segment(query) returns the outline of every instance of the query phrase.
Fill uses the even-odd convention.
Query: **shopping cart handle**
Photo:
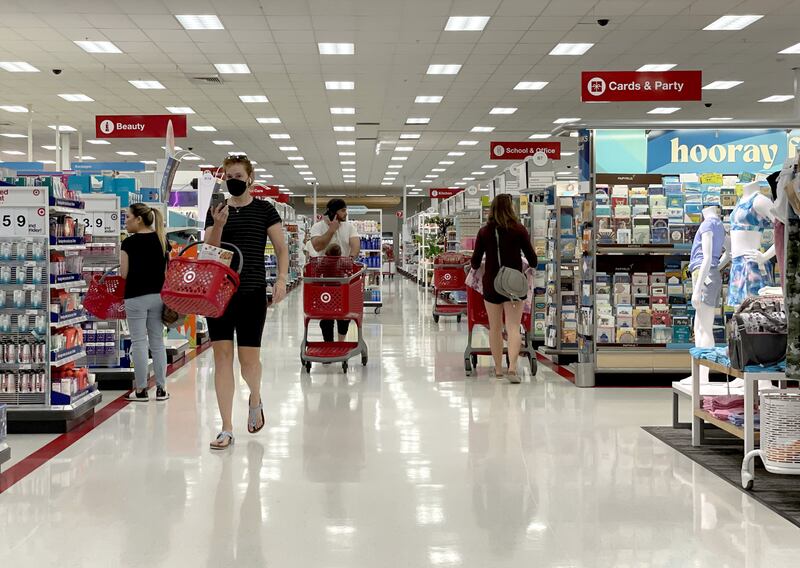
[[[235,245],[231,243],[225,242],[221,242],[219,248],[224,248],[223,245],[233,248],[238,255],[238,266],[236,270],[237,273],[240,274],[243,266],[243,256],[240,249]],[[183,256],[185,252],[192,248],[205,243],[199,240],[192,243],[185,247],[179,252],[178,256]]]

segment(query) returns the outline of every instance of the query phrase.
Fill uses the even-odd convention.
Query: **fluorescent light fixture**
[[[263,179],[273,179],[274,177],[273,175],[269,174],[261,174],[259,177]],[[282,187],[284,186],[280,186],[278,187]]]
[[[493,132],[495,129],[495,127],[483,126],[475,126],[469,131],[473,132],[486,133]]]
[[[258,123],[263,124],[280,124],[281,120],[277,117],[261,117],[256,119]]]
[[[513,90],[541,90],[550,83],[546,81],[519,81]]]
[[[194,131],[201,132],[215,132],[218,130],[214,127],[209,125],[200,125],[198,126],[194,126],[192,127]]]
[[[785,102],[793,99],[795,97],[792,95],[773,95],[768,97],[767,97],[758,101],[764,103],[776,103]]]
[[[336,142],[337,146],[355,146],[355,141],[353,140],[337,140]]]
[[[269,135],[270,139],[276,140],[280,140],[289,139],[291,138],[289,134],[283,133],[272,133],[270,134]]]
[[[396,146],[395,149],[396,152],[412,152],[415,148],[411,146]]]
[[[330,113],[334,115],[355,115],[355,107],[330,107]]]
[[[355,165],[356,163],[356,161],[340,161],[340,165]]]
[[[387,195],[385,194],[365,194],[366,197],[384,197]]]
[[[178,151],[182,151],[183,150],[180,146],[176,146],[175,145],[174,150]],[[162,150],[166,150],[167,149],[166,146],[162,146],[161,148]]]
[[[565,176],[576,175],[578,174],[570,171],[563,171],[561,172],[557,172],[556,175],[559,176]]]
[[[461,68],[461,64],[432,64],[428,66],[427,74],[433,74],[454,75],[458,74]]]
[[[575,122],[577,122],[581,120],[581,118],[575,117],[571,118],[559,118],[554,121],[554,124],[565,124]]]
[[[68,125],[50,125],[47,127],[53,130],[57,130],[60,132],[74,132],[78,131],[73,127]]]
[[[466,182],[456,182],[455,185],[458,186],[465,186],[466,184]]]
[[[712,22],[703,29],[709,31],[734,31],[743,29],[762,18],[763,18],[763,15],[725,15]]]
[[[561,156],[571,156],[575,155],[575,152],[561,152]],[[490,167],[491,166],[487,166],[482,166],[484,169]],[[497,166],[492,166],[491,167],[495,167]]]
[[[39,163],[46,165],[52,165],[56,163],[55,161],[51,160],[38,160],[38,164]]]
[[[240,95],[239,97],[242,103],[269,103],[268,97],[264,95]]]
[[[75,156],[75,159],[79,160],[88,161],[96,160],[96,158],[92,156],[88,155],[83,155],[85,156]]]
[[[304,161],[304,157],[300,156],[290,156],[289,155],[288,160],[293,161]]]
[[[247,74],[251,73],[251,72],[247,64],[241,63],[218,63],[214,65],[218,72],[224,74]]]
[[[127,156],[136,156],[137,154],[136,152],[130,151],[118,151],[116,152],[118,155]]]
[[[241,151],[229,151],[228,154],[230,156],[247,156],[247,152]],[[256,162],[252,162],[250,163],[254,163]]]
[[[533,140],[540,140],[547,139],[551,137],[551,135],[546,133],[540,133],[536,134],[533,134],[528,137],[528,139]]]
[[[444,168],[433,168],[432,167],[431,172],[444,172],[447,170]]]
[[[578,56],[584,54],[593,47],[594,43],[559,43],[553,48],[549,54],[552,55]]]
[[[13,155],[25,155],[25,153],[21,151],[15,150],[4,150],[3,152],[4,154]]]
[[[58,148],[54,145],[42,145],[41,148],[50,151],[54,151]]]
[[[800,54],[800,43],[797,43],[777,53],[782,54]]]
[[[480,143],[476,140],[462,140],[458,142],[459,147],[460,146],[474,146]]]
[[[233,145],[233,142],[229,140],[213,140],[212,143],[216,145],[222,146],[226,146]]]
[[[16,105],[0,105],[0,109],[8,112],[21,113],[27,113],[28,111],[27,107]]]
[[[254,171],[259,173],[266,172],[266,169],[264,168],[255,168]]]
[[[452,165],[456,162],[452,161],[439,161],[438,164],[441,165]]]
[[[354,81],[325,81],[325,88],[328,90],[354,90]]]
[[[388,182],[384,181],[380,184],[383,186],[390,186],[394,184],[392,182]],[[377,195],[372,195],[375,196],[384,196],[384,194],[379,194]]]
[[[129,80],[129,83],[133,86],[138,89],[147,90],[158,90],[165,89],[165,86],[157,80]]]
[[[188,155],[181,159],[188,161],[199,161],[203,160],[203,158],[199,156],[192,155]]]
[[[154,160],[140,160],[140,163],[142,163],[146,165],[156,165],[158,161]],[[209,165],[205,165],[201,167],[213,167],[215,166]]]
[[[517,107],[495,107],[491,109],[489,114],[500,115],[507,115],[514,114],[518,110]]]
[[[356,168],[342,168],[342,172],[356,172]]]
[[[404,161],[408,160],[408,157],[406,156],[394,156],[389,159],[392,161]]]
[[[305,170],[303,171],[299,171],[298,173],[303,176],[313,176],[313,172],[309,170]]]
[[[710,121],[726,121],[733,120],[733,117],[713,117],[708,119]],[[564,155],[563,153],[562,151],[562,155]]]
[[[441,102],[443,98],[442,96],[416,96],[414,103],[425,103],[435,104]]]
[[[490,18],[489,16],[451,16],[448,20],[444,29],[446,31],[482,31],[488,22]]]
[[[435,174],[427,174],[425,177],[425,178],[430,179],[437,179],[439,176]]]
[[[401,164],[391,164],[386,167],[389,169],[402,169],[403,165]]]
[[[217,15],[175,15],[176,18],[186,30],[221,30],[225,28]]]
[[[569,137],[573,138],[577,138],[579,135],[580,134],[576,131],[572,131],[569,133]]]
[[[423,125],[429,124],[430,120],[430,118],[420,117],[413,117],[411,118],[407,118],[406,123],[404,123],[408,125],[412,124]]]
[[[356,175],[354,174],[344,174],[341,176],[345,179],[352,179],[356,178]]]
[[[498,167],[497,165],[493,164],[487,164],[480,167],[483,169],[493,169]],[[564,155],[563,151],[562,154],[563,155]]]
[[[173,106],[164,107],[171,113],[174,114],[195,114],[195,111],[191,107]]]
[[[415,140],[419,139],[422,135],[415,133],[404,133],[399,136],[399,139],[404,140]]]
[[[472,174],[470,175],[485,175],[486,172],[484,171],[475,171],[470,173]]]
[[[296,169],[300,169],[304,170],[308,168],[308,165],[303,163],[301,164],[292,164]]]
[[[661,72],[668,71],[676,67],[676,64],[646,64],[637,69],[638,72]]]
[[[704,90],[727,90],[737,86],[743,83],[743,81],[730,80],[728,81],[714,81],[701,88]]]
[[[347,157],[354,156],[357,154],[354,152],[346,151],[342,151],[337,154],[341,157]]]
[[[286,152],[291,152],[296,151],[299,149],[295,146],[279,146],[279,150]]]
[[[680,107],[657,107],[648,112],[648,114],[671,114],[681,109]]]
[[[473,177],[463,177],[462,180],[465,181],[473,181],[476,179]]]
[[[355,127],[353,126],[334,126],[333,129],[336,132],[353,132],[355,131]]]
[[[423,179],[418,183],[432,183],[432,180],[428,179]]]
[[[354,43],[318,43],[318,47],[320,55],[354,55]]]
[[[16,62],[0,62],[0,68],[10,72],[40,72],[39,69],[26,62],[22,61]]]
[[[448,153],[447,156],[456,157],[464,156],[465,154],[465,152],[454,151]]]
[[[27,135],[15,133],[2,133],[0,136],[2,136],[8,138],[27,138]]]
[[[109,41],[75,41],[73,42],[85,51],[89,53],[112,54],[123,53],[116,45]]]

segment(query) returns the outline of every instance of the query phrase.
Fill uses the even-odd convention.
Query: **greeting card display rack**
[[[354,224],[360,238],[361,252],[359,261],[365,264],[366,276],[364,296],[364,307],[373,309],[375,314],[380,314],[383,303],[383,286],[385,259],[382,228],[383,224],[382,209],[362,209],[352,208],[349,212],[351,217],[350,222]],[[378,219],[362,219],[366,216],[372,216]]]

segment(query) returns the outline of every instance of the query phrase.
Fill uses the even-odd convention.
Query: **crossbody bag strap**
[[[497,254],[499,268],[503,266],[500,254],[500,252],[499,235],[497,227],[495,229],[496,242],[497,246]]]

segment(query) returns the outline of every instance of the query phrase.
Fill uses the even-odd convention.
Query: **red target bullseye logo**
[[[41,217],[44,217],[46,213],[45,209],[43,208],[39,208],[37,211],[37,215]]]
[[[325,292],[320,295],[320,300],[321,302],[326,304],[330,302],[332,298],[330,293]]]
[[[443,278],[444,278],[445,281],[450,281],[452,279],[452,275],[448,273],[446,273]]]
[[[190,284],[195,281],[195,280],[197,276],[195,272],[193,271],[189,271],[184,274],[183,279],[184,283]]]

